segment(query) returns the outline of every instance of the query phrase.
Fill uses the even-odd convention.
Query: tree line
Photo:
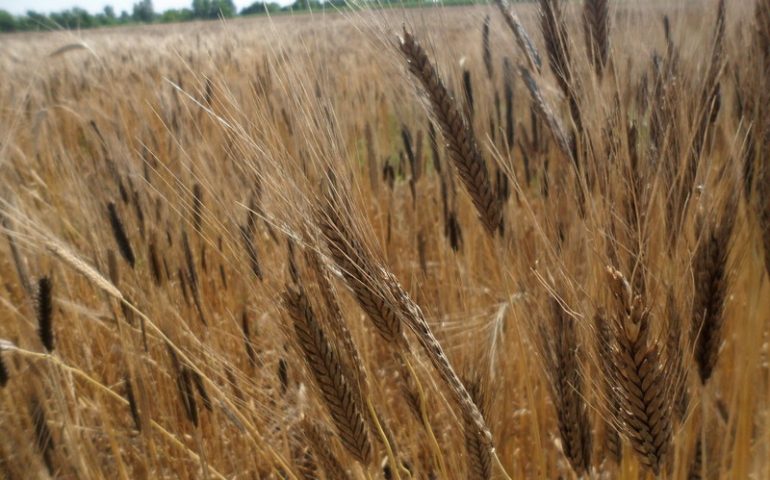
[[[340,7],[345,5],[345,0],[328,0],[323,3],[317,0],[297,0],[290,5],[282,6],[274,2],[258,1],[238,11],[232,0],[193,0],[190,8],[171,9],[160,12],[155,11],[152,0],[141,0],[134,4],[131,12],[124,10],[118,15],[112,6],[105,6],[102,12],[94,14],[77,7],[62,11],[45,14],[30,10],[23,15],[15,15],[0,9],[0,32],[10,32],[61,29],[82,29],[121,25],[157,23],[167,23],[224,18],[290,11],[316,10],[325,7]]]

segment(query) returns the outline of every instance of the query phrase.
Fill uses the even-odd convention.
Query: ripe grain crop
[[[337,11],[190,24],[3,35],[0,64],[0,440],[0,475],[4,478],[263,478],[270,479],[767,478],[770,474],[770,378],[768,356],[770,332],[770,0],[590,1],[497,2],[493,4],[457,7],[368,9],[358,3]]]

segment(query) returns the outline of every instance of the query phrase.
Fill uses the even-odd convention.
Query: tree
[[[113,21],[117,18],[116,17],[115,12],[113,7],[109,5],[108,5],[104,7],[103,11],[104,15],[108,20]]]
[[[268,3],[263,1],[257,1],[241,10],[240,15],[248,15],[263,14],[269,12],[277,12],[281,10],[281,6],[277,3],[273,2]]]
[[[233,17],[236,13],[236,8],[232,0],[219,0],[215,2],[218,4],[217,9],[216,15],[220,15],[223,17],[228,18]]]
[[[133,9],[133,14],[132,16],[135,21],[148,23],[153,21],[155,15],[152,0],[140,0],[139,3],[134,4]]]
[[[193,0],[192,5],[193,18],[203,19],[208,18],[209,11],[211,7],[211,0]]]
[[[84,9],[75,7],[69,10],[51,13],[49,17],[52,22],[64,28],[70,29],[85,28],[89,28],[94,26],[94,18]]]
[[[163,12],[160,16],[160,21],[164,23],[169,23],[189,21],[193,18],[193,12],[189,9],[170,9]]]
[[[50,22],[47,16],[36,12],[31,10],[29,10],[24,18],[19,19],[20,29],[27,30],[38,30],[50,26]]]
[[[291,9],[296,11],[315,10],[322,10],[322,4],[317,0],[297,0],[291,5]]]
[[[15,17],[8,12],[4,10],[0,10],[0,32],[12,32],[17,29],[17,25]]]
[[[192,10],[194,18],[201,19],[215,19],[221,16],[226,18],[234,16],[236,13],[236,8],[232,0],[193,0],[192,5]]]

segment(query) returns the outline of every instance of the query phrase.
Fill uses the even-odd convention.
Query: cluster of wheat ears
[[[74,38],[62,33],[5,36],[0,66],[0,478],[267,478],[271,479],[770,478],[770,0],[701,0],[678,3],[540,0],[531,4],[374,11],[355,8],[343,12],[218,23],[95,31]]]

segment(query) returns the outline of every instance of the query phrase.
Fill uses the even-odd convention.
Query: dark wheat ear
[[[747,186],[756,181],[756,197],[754,206],[759,224],[764,250],[764,262],[766,273],[770,276],[770,200],[770,162],[766,157],[770,147],[770,117],[767,112],[770,104],[770,92],[766,87],[758,89],[759,97],[756,101],[757,121],[755,140],[756,144],[753,148],[755,154],[754,158],[747,158],[745,169]],[[761,58],[759,65],[754,71],[756,76],[764,79],[770,75],[770,0],[758,0],[755,7],[756,28],[754,41]],[[761,159],[761,152],[765,154],[765,160]]]
[[[116,206],[114,202],[109,202],[107,210],[110,224],[115,241],[121,254],[128,264],[133,268],[135,265],[135,258],[134,253],[124,227],[124,225],[119,216]]]
[[[490,42],[490,16],[488,14],[484,20],[482,31],[482,55],[488,78],[492,81],[494,72],[493,67],[493,63]]]
[[[761,231],[764,250],[764,261],[766,273],[770,276],[770,201],[766,201],[770,196],[770,162],[764,162],[765,164],[760,166],[761,173],[760,184],[757,186],[758,198],[765,199],[758,202],[757,211],[757,215]],[[770,147],[770,142],[767,146]]]
[[[317,423],[304,418],[300,425],[311,449],[315,452],[322,467],[328,478],[338,480],[350,480],[350,476],[329,447],[330,439],[330,435]]]
[[[509,150],[513,150],[515,146],[514,141],[515,124],[514,117],[514,86],[515,76],[514,71],[509,59],[505,57],[503,64],[504,95],[505,113],[505,131],[506,145]]]
[[[620,416],[620,400],[614,389],[615,382],[618,375],[615,363],[612,331],[603,311],[598,311],[594,317],[594,323],[596,344],[595,348],[599,364],[603,372],[601,380],[601,387],[606,409],[610,420],[605,423],[605,435],[604,446],[609,457],[614,463],[619,465],[622,459],[622,446],[618,429],[614,420]]]
[[[618,395],[622,432],[637,454],[642,464],[658,475],[665,464],[672,440],[672,425],[673,391],[669,387],[671,379],[662,365],[657,343],[651,335],[651,315],[643,297],[634,291],[622,273],[612,268],[607,268],[607,277],[614,300],[613,325],[616,347],[612,353],[617,375],[617,384],[613,394]]]
[[[54,338],[52,320],[53,313],[52,296],[52,283],[49,277],[45,276],[39,279],[38,284],[36,303],[38,324],[38,331],[41,342],[45,348],[50,354],[54,349]]]
[[[192,294],[192,297],[199,319],[203,325],[208,326],[201,299],[200,283],[194,255],[190,245],[186,230],[182,230],[182,241],[187,271],[186,277],[189,282],[189,286]],[[180,272],[180,281],[183,275]]]
[[[184,409],[189,421],[197,428],[199,424],[199,419],[197,403],[194,396],[193,385],[192,381],[191,370],[183,365],[177,373],[177,382],[181,397]]]
[[[5,387],[9,380],[9,373],[7,368],[2,357],[2,349],[0,349],[0,388]]]
[[[127,373],[124,377],[124,380],[126,396],[128,402],[131,415],[135,427],[137,431],[142,431],[142,421],[139,410],[134,393],[133,388],[130,377]]]
[[[441,345],[433,334],[419,307],[393,276],[364,245],[356,230],[351,225],[350,215],[343,214],[347,209],[343,199],[331,193],[324,206],[317,213],[319,227],[331,252],[331,256],[340,268],[345,279],[360,304],[382,335],[396,346],[408,349],[401,326],[408,326],[414,333],[442,379],[446,383],[464,415],[468,417],[484,442],[485,447],[491,452],[493,448],[492,436],[481,413],[455,372]]]
[[[580,366],[576,326],[572,317],[567,314],[556,299],[550,299],[550,328],[541,332],[545,365],[551,389],[551,396],[556,410],[563,451],[574,471],[580,477],[590,470],[592,441],[591,434],[591,427],[588,417],[588,408],[584,400],[583,377]]]
[[[584,0],[583,25],[587,51],[589,59],[593,65],[597,76],[601,77],[608,61],[609,53],[609,0]]]
[[[730,203],[721,217],[721,222],[717,224],[712,221],[705,227],[692,261],[692,266],[695,283],[694,287],[693,320],[691,336],[695,347],[695,357],[701,382],[705,384],[711,376],[715,367],[722,339],[723,313],[726,300],[729,279],[727,265],[730,243],[736,214],[734,202]]]
[[[674,233],[680,231],[684,220],[684,213],[688,205],[692,200],[699,167],[702,162],[702,154],[707,145],[707,140],[719,113],[722,95],[720,78],[724,67],[724,45],[726,12],[724,0],[720,0],[717,6],[717,13],[712,44],[711,58],[705,75],[705,79],[700,96],[699,111],[691,151],[683,168],[679,180],[676,205],[679,210],[677,214]]]
[[[188,367],[181,362],[176,352],[169,342],[165,344],[173,368],[176,379],[176,383],[182,405],[188,419],[196,428],[199,422],[197,404],[194,396],[191,371]]]
[[[366,465],[372,460],[372,448],[361,405],[356,402],[360,395],[353,391],[351,380],[345,377],[338,353],[316,318],[305,292],[298,287],[288,286],[283,295],[283,303],[292,321],[298,344],[304,355],[306,364],[323,398],[341,441],[346,448],[361,464]]]
[[[343,373],[357,385],[362,397],[366,398],[369,391],[369,382],[362,358],[345,321],[341,307],[337,300],[337,293],[332,283],[328,269],[318,252],[313,248],[309,248],[304,251],[312,276],[319,288],[327,312],[327,323],[332,333],[338,342],[341,349],[341,358],[344,369]]]
[[[341,272],[346,283],[353,293],[361,309],[366,313],[378,332],[386,341],[395,345],[400,345],[405,343],[401,322],[397,309],[388,300],[388,291],[380,279],[381,269],[368,253],[363,240],[347,219],[342,216],[339,210],[345,207],[336,204],[335,200],[331,199],[317,214],[318,225],[333,260]]]
[[[676,420],[681,422],[686,416],[689,404],[687,385],[688,379],[688,371],[684,353],[686,349],[682,344],[682,319],[673,289],[669,288],[666,300],[665,315],[667,319],[666,327],[668,331],[665,348],[666,356],[666,370],[671,382],[670,388],[673,396],[673,413]]]
[[[156,286],[160,287],[163,283],[163,273],[161,260],[158,251],[156,241],[156,235],[153,233],[148,243],[148,258],[150,265],[150,269],[153,280]]]
[[[570,53],[562,0],[539,0],[539,12],[542,32],[545,42],[550,67],[557,79],[557,82],[565,93],[569,90],[572,79],[572,72],[570,66]]]
[[[30,412],[32,419],[35,435],[35,445],[42,456],[46,467],[50,475],[54,475],[55,470],[54,461],[54,455],[55,447],[52,434],[48,426],[45,407],[44,404],[39,401],[37,397],[32,397],[30,404]]]
[[[473,480],[486,480],[491,478],[492,474],[492,460],[490,452],[485,446],[485,442],[482,436],[475,426],[471,418],[464,416],[464,431],[466,451],[468,456],[469,472],[469,478]],[[486,403],[485,398],[487,393],[480,377],[477,374],[474,378],[463,380],[472,399],[482,412]]]
[[[490,235],[494,235],[500,224],[502,216],[502,207],[495,194],[490,179],[487,166],[482,156],[468,122],[456,102],[450,95],[423,48],[416,42],[412,34],[405,30],[400,43],[400,49],[406,59],[410,72],[421,84],[430,101],[431,111],[440,127],[447,145],[447,150],[470,196],[484,226]]]
[[[264,278],[256,245],[252,238],[249,228],[245,226],[241,226],[239,229],[242,242],[244,249],[246,252],[249,260],[249,264],[252,271],[256,278],[263,282]]]
[[[540,8],[539,12],[541,24],[541,29],[544,38],[550,66],[564,95],[568,101],[571,116],[578,132],[582,132],[583,128],[582,119],[578,101],[576,80],[573,76],[571,61],[570,45],[567,31],[563,0],[540,0]]]
[[[249,362],[252,368],[257,369],[257,358],[251,338],[250,323],[248,312],[245,307],[242,312],[241,319],[241,325],[245,348]]]
[[[302,480],[319,480],[319,467],[316,461],[315,456],[309,446],[299,443],[298,440],[293,437],[291,439],[291,452],[292,464]]]
[[[366,145],[367,163],[367,167],[370,186],[373,194],[377,195],[379,191],[379,186],[378,175],[379,171],[377,161],[377,156],[373,132],[371,125],[368,121],[364,129],[364,134]]]

